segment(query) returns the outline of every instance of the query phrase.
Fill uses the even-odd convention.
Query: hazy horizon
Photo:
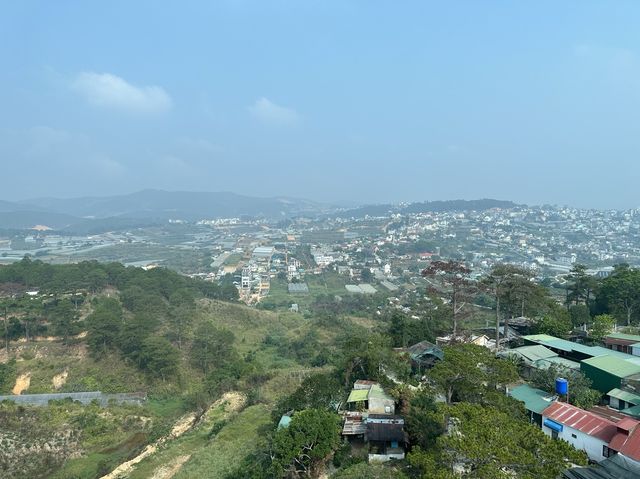
[[[638,121],[640,114],[640,3],[628,1],[609,3],[586,1],[511,3],[484,1],[383,3],[358,1],[268,2],[230,0],[216,3],[197,1],[172,6],[148,2],[95,4],[34,1],[8,3],[0,7],[0,52],[6,61],[0,79],[0,154],[3,180],[1,199],[12,201],[41,197],[107,196],[151,189],[174,191],[227,191],[257,197],[287,196],[334,204],[366,204],[462,199],[497,198],[525,204],[556,204],[599,209],[640,207],[635,181],[640,177]]]

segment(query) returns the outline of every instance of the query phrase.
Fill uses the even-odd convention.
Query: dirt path
[[[237,392],[224,393],[222,397],[209,406],[208,410],[202,416],[198,421],[196,413],[191,413],[181,417],[174,425],[169,435],[161,438],[153,444],[147,445],[141,454],[128,461],[121,464],[110,473],[99,479],[122,479],[127,478],[137,464],[146,458],[154,454],[159,448],[168,442],[179,437],[204,421],[211,411],[226,403],[225,415],[233,413],[241,409],[247,399],[243,395]],[[169,479],[175,475],[186,461],[190,458],[190,454],[185,456],[180,456],[167,465],[162,466],[154,472],[152,479]]]
[[[155,471],[153,475],[150,479],[170,479],[179,471],[183,464],[190,459],[191,455],[183,455],[175,458],[172,462],[165,466],[162,466]]]
[[[12,394],[16,395],[20,395],[24,391],[28,389],[30,385],[30,381],[31,373],[27,372],[20,375],[16,378],[16,382],[12,390]]]

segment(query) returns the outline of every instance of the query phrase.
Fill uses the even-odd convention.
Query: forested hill
[[[155,295],[169,299],[171,293],[179,289],[186,289],[196,294],[215,299],[236,300],[237,296],[237,289],[229,284],[220,285],[186,277],[165,268],[156,268],[148,270],[132,267],[126,267],[120,263],[100,263],[96,261],[86,261],[73,264],[55,265],[26,257],[20,261],[9,265],[0,265],[0,289],[15,289],[17,293],[26,288],[39,290],[44,293],[56,293],[84,291],[94,293],[108,287],[123,291],[133,287],[138,287],[145,290],[147,294]]]
[[[183,336],[189,314],[195,307],[195,300],[200,297],[224,300],[237,300],[237,289],[230,283],[221,285],[189,278],[167,269],[159,268],[148,270],[125,266],[119,263],[101,263],[90,261],[64,265],[53,265],[26,257],[18,263],[0,267],[0,296],[6,309],[5,314],[12,310],[29,312],[12,316],[5,332],[5,340],[14,340],[23,336],[27,342],[31,336],[55,336],[67,339],[87,330],[90,346],[99,345],[104,350],[130,342],[135,335],[139,344],[130,344],[130,350],[141,349],[146,338],[153,336],[155,331],[162,329],[167,331],[167,335],[178,340]],[[122,304],[104,299],[100,293],[106,290],[116,291]],[[93,303],[86,306],[95,313],[83,319],[80,308],[89,298]],[[95,311],[108,313],[96,316]],[[28,290],[33,290],[29,296],[24,294]]]

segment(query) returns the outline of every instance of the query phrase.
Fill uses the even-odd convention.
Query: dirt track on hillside
[[[169,435],[160,439],[153,444],[146,446],[142,453],[130,460],[121,464],[110,473],[99,479],[123,479],[127,478],[137,464],[157,451],[159,447],[163,446],[168,442],[181,436],[199,424],[203,422],[210,412],[222,405],[227,404],[225,416],[238,411],[244,406],[246,399],[241,393],[235,392],[228,392],[212,404],[199,420],[195,413],[190,413],[177,420]],[[169,464],[159,467],[150,478],[154,479],[169,479],[177,473],[190,456],[180,456]]]

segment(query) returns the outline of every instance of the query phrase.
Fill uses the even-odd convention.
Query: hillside
[[[259,427],[270,422],[270,412],[280,398],[294,390],[303,378],[315,371],[322,371],[326,360],[319,359],[341,333],[361,327],[350,321],[320,324],[296,314],[256,310],[234,302],[233,294],[214,284],[191,280],[164,269],[145,271],[116,264],[85,263],[55,266],[27,259],[13,265],[0,267],[1,305],[7,308],[9,345],[0,349],[0,394],[29,394],[63,392],[101,391],[105,393],[142,392],[149,398],[143,405],[84,406],[65,401],[44,408],[0,404],[0,440],[9,445],[0,452],[0,465],[14,477],[98,478],[151,447],[155,453],[147,455],[126,474],[131,477],[154,477],[164,467],[184,468],[184,477],[208,477],[217,470],[227,475],[257,446]],[[183,424],[180,439],[168,433],[179,423]],[[239,403],[228,404],[228,394],[237,394]],[[25,289],[38,289],[38,296],[24,296]],[[38,424],[27,433],[24,428],[30,424]]]

